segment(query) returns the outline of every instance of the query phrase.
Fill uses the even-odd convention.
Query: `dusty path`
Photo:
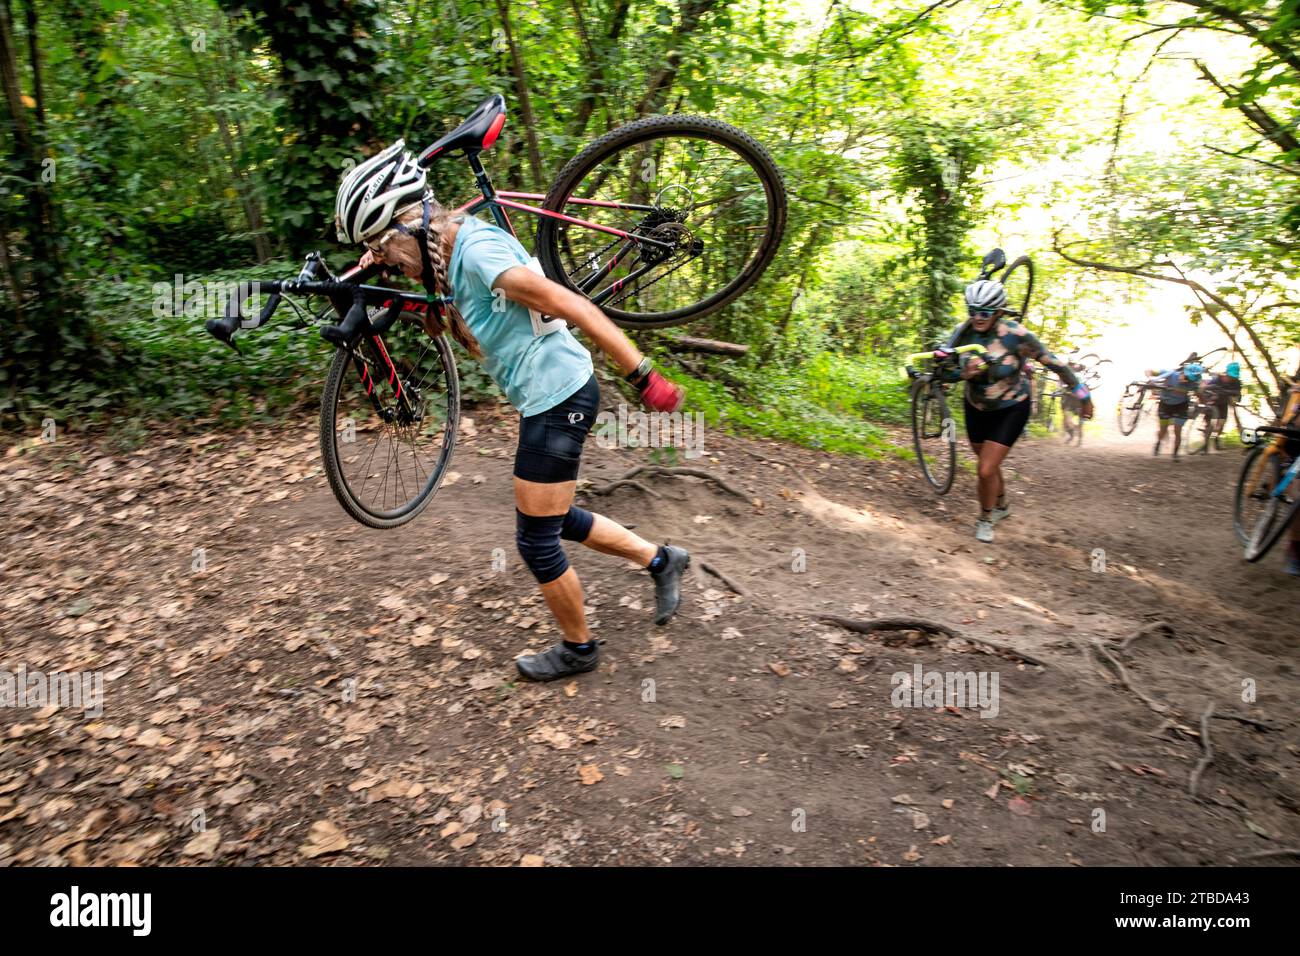
[[[684,542],[746,592],[742,598],[710,575],[695,576],[678,619],[659,630],[647,621],[652,592],[645,574],[593,553],[572,550],[606,654],[601,671],[564,685],[516,684],[511,659],[556,638],[514,545],[509,475],[515,427],[480,410],[456,457],[458,478],[414,524],[390,533],[365,530],[342,514],[323,481],[310,420],[237,435],[166,437],[126,455],[80,438],[0,460],[1,669],[100,670],[107,678],[104,714],[7,708],[0,717],[0,863],[354,863],[1237,864],[1253,853],[1300,846],[1295,655],[1300,642],[1300,589],[1272,560],[1248,567],[1233,542],[1228,507],[1237,454],[1173,464],[1150,458],[1147,439],[1090,439],[1082,451],[1035,439],[1015,450],[1014,512],[990,548],[973,541],[969,474],[943,502],[926,493],[910,462],[857,460],[711,434],[703,465],[744,491],[745,501],[695,479],[658,479],[658,500],[626,487],[589,503],[652,538]],[[997,716],[971,708],[894,707],[891,674],[921,670],[997,674]],[[1041,668],[958,641],[911,632],[865,637],[815,620],[827,612],[854,617],[917,615],[1042,660]],[[1167,623],[1114,654],[1146,705],[1087,649],[1093,640],[1120,641],[1150,622]],[[598,483],[646,460],[644,452],[591,450],[584,476]],[[1201,759],[1200,719],[1208,704],[1233,719],[1209,720],[1213,754],[1193,800],[1188,781]]]

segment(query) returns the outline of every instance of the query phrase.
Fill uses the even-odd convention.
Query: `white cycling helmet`
[[[339,241],[346,244],[363,243],[386,230],[397,216],[421,202],[427,190],[425,171],[418,164],[414,156],[404,148],[404,140],[399,139],[391,146],[355,167],[344,175],[336,197],[335,222]]]
[[[968,309],[982,311],[989,311],[1003,309],[1007,303],[1007,293],[1002,283],[995,280],[978,280],[967,285],[965,291],[965,299]]]

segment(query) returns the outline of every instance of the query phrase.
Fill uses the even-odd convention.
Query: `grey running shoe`
[[[672,618],[680,603],[680,584],[682,575],[690,562],[689,551],[666,544],[667,560],[664,567],[659,572],[651,572],[655,587],[656,613],[654,622],[658,625],[664,625]]]
[[[597,667],[599,659],[599,646],[594,646],[590,652],[584,654],[573,650],[561,642],[539,654],[522,656],[516,659],[517,670],[522,676],[535,681],[544,682],[591,671]]]

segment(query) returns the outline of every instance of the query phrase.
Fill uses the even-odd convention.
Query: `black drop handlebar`
[[[328,276],[328,268],[318,253],[312,253],[297,278],[289,280],[253,281],[242,285],[227,301],[223,318],[207,320],[205,329],[219,340],[234,347],[233,334],[244,325],[243,302],[247,297],[266,292],[269,296],[252,328],[257,328],[268,322],[282,300],[283,294],[320,295],[330,298],[337,312],[344,316],[342,323],[321,327],[321,336],[336,345],[352,347],[361,333],[381,334],[393,324],[404,307],[413,305],[438,306],[448,303],[450,299],[364,284],[360,281],[383,272],[383,266],[377,264],[345,274],[347,279],[318,278],[323,271]],[[391,303],[390,308],[372,323],[368,320],[367,305]]]

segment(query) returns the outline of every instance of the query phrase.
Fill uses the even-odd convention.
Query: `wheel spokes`
[[[359,375],[345,375],[336,404],[335,449],[342,480],[351,496],[362,509],[379,518],[395,517],[419,502],[427,491],[450,440],[448,371],[443,365],[441,353],[426,341],[414,341],[411,327],[396,326],[385,341],[391,370],[379,349],[363,343],[357,356],[369,369],[372,389],[368,392]]]

